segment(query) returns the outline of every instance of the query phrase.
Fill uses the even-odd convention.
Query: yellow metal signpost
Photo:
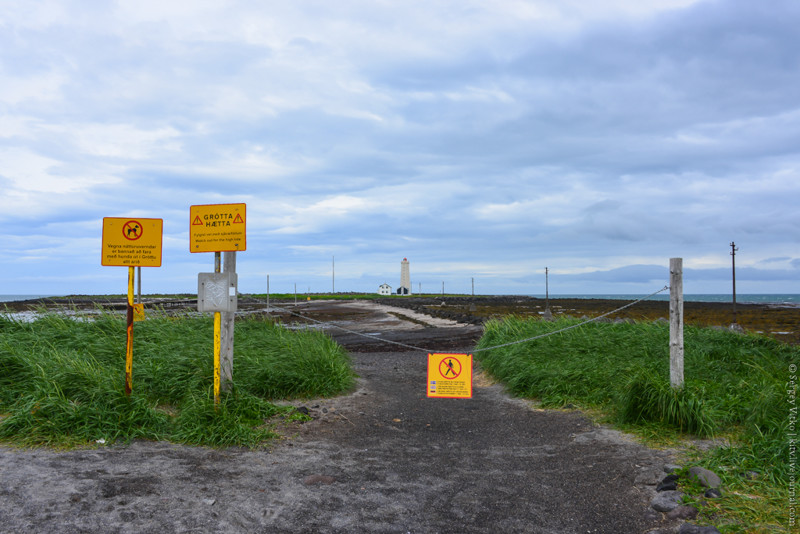
[[[229,204],[195,205],[190,207],[190,253],[215,252],[215,273],[221,273],[220,252],[233,253],[233,265],[235,265],[235,252],[246,250],[246,203]],[[227,298],[206,298],[205,292],[202,299],[200,292],[206,288],[214,288],[208,293],[209,297],[221,286],[214,278],[201,273],[198,282],[198,307],[200,311],[214,311],[214,392],[215,404],[219,404],[221,385],[221,365],[220,358],[223,342],[221,334],[222,326],[221,312],[226,312],[226,331],[229,331],[225,338],[226,353],[232,353],[233,331],[233,312],[235,312],[235,267],[224,289],[228,295],[233,291],[233,297]],[[226,376],[231,375],[232,361],[226,360]],[[228,261],[226,258],[226,272]]]
[[[432,353],[428,355],[427,390],[427,397],[444,398],[472,398],[472,354],[464,354]]]
[[[158,219],[108,217],[103,219],[102,248],[101,265],[106,266],[128,266],[127,325],[126,361],[125,368],[125,393],[130,396],[132,389],[133,323],[135,319],[134,288],[134,267],[161,267],[162,257],[163,219]]]

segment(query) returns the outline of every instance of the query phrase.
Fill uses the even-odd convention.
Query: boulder
[[[678,475],[668,475],[657,485],[656,490],[657,492],[677,490],[678,482]]]
[[[673,491],[663,491],[658,493],[653,499],[650,506],[657,511],[662,512],[669,512],[678,507],[683,496],[682,492],[671,490]]]
[[[703,486],[707,488],[718,488],[721,484],[721,478],[713,472],[704,468],[695,466],[689,469],[689,478],[697,481]]]
[[[666,514],[668,520],[689,520],[697,518],[698,511],[695,507],[691,506],[684,505],[680,505],[675,508]]]

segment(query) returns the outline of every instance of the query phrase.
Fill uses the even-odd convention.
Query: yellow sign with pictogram
[[[427,397],[450,398],[472,398],[472,354],[465,354],[432,353],[428,355]]]
[[[246,250],[246,204],[242,203],[232,204],[198,205],[190,206],[190,252],[223,252],[242,251]]]
[[[103,220],[101,265],[106,266],[147,267],[161,267],[163,223],[163,219],[133,218],[107,217]]]
[[[146,317],[144,309],[144,303],[136,303],[132,305],[133,313],[133,322],[137,322],[146,320]]]

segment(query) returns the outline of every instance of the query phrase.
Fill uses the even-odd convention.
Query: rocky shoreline
[[[543,315],[548,308],[555,318],[563,316],[591,318],[606,314],[630,303],[630,301],[610,299],[545,299],[514,295],[504,296],[391,297],[373,300],[378,303],[464,324],[480,325],[490,319],[511,315],[538,317]],[[740,304],[736,306],[736,324],[745,331],[762,334],[792,345],[800,345],[800,307],[779,306],[764,304]],[[37,299],[2,303],[7,311],[16,312],[44,309],[97,309],[124,310],[127,300],[123,297],[74,295],[65,297]],[[687,325],[728,328],[735,324],[732,303],[684,301],[684,320]],[[606,319],[613,321],[650,321],[669,318],[669,301],[644,300],[630,307],[608,315]],[[196,309],[196,297],[192,295],[145,297],[145,306],[161,308],[167,311]],[[306,308],[313,303],[313,310],[310,316],[319,321],[337,315],[336,304],[342,300],[315,300],[308,303],[302,301],[299,306]],[[244,313],[257,312],[266,308],[265,299],[247,295],[239,295],[239,310]],[[272,314],[289,323],[298,321],[290,314],[272,310]],[[294,301],[272,299],[271,304],[289,309]]]

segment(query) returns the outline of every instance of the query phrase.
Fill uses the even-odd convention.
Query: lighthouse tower
[[[410,269],[408,259],[404,258],[401,263],[401,271],[400,286],[397,291],[397,293],[403,295],[407,295],[411,293]]]

